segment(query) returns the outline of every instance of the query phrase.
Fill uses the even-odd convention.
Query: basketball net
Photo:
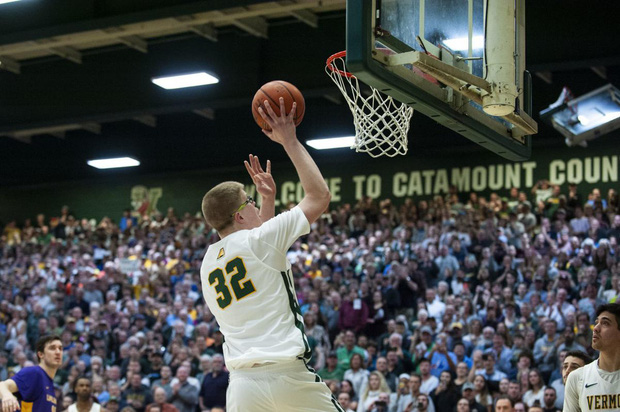
[[[395,101],[392,97],[384,95],[371,86],[367,86],[371,89],[370,95],[365,96],[361,93],[359,80],[351,73],[347,71],[345,62],[346,50],[328,57],[326,64],[326,72],[336,84],[344,96],[354,117],[355,135],[355,143],[351,148],[359,152],[368,153],[371,157],[403,155],[407,153],[407,136],[413,109],[404,103]]]

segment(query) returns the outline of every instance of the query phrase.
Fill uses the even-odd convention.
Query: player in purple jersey
[[[0,397],[2,401],[2,412],[13,412],[19,409],[23,412],[56,412],[58,406],[55,394],[53,378],[62,363],[63,349],[60,337],[49,335],[39,339],[36,345],[36,352],[40,365],[22,368],[16,375],[0,383]]]

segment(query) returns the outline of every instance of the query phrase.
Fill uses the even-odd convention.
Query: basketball
[[[294,122],[297,127],[303,119],[305,111],[305,104],[303,96],[299,90],[293,85],[285,81],[276,80],[264,84],[256,93],[252,102],[252,112],[255,122],[263,129],[269,131],[271,130],[270,126],[263,119],[257,109],[262,106],[266,113],[263,103],[266,99],[277,116],[280,116],[280,108],[279,97],[284,98],[285,112],[289,113],[292,108],[293,101],[297,103],[296,114],[295,112]]]

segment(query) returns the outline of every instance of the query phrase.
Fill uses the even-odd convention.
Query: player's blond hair
[[[203,198],[202,203],[202,212],[206,222],[218,232],[233,224],[233,213],[239,206],[243,186],[240,182],[228,181],[219,184],[208,191]]]

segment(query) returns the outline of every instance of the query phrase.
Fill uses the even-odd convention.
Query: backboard
[[[531,135],[537,133],[537,124],[531,118],[531,79],[525,69],[525,55],[524,0],[348,0],[347,5],[347,67],[359,80],[404,103],[473,141],[505,158],[516,161],[529,158],[531,151]]]

